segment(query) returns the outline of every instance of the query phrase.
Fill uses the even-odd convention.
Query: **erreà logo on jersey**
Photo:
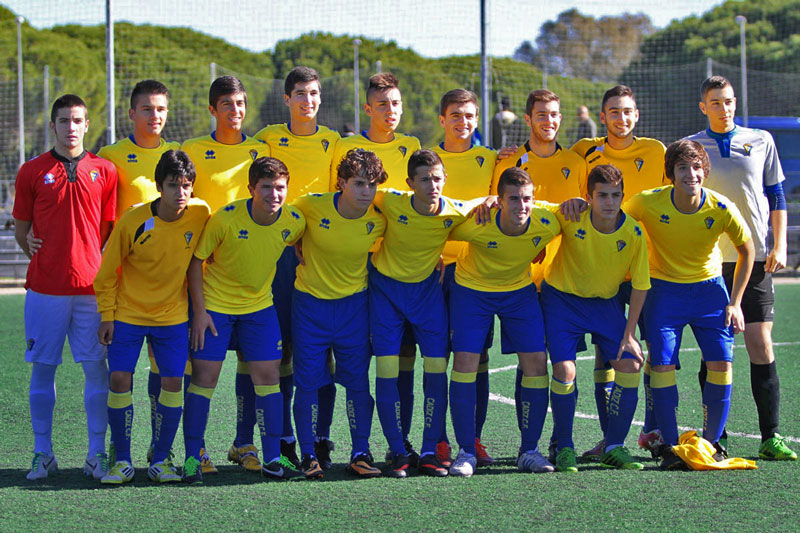
[[[541,237],[539,236],[535,236],[532,238],[532,242],[535,247],[537,247],[541,241]]]
[[[709,216],[704,219],[704,222],[707,228],[707,229],[711,229],[715,221],[714,218]]]
[[[499,244],[495,241],[491,241],[487,243],[487,248],[492,249],[497,249],[498,245]]]
[[[452,219],[451,219],[448,218],[443,221],[444,228],[446,229],[451,227],[453,222]]]
[[[254,149],[251,149],[249,152],[250,155],[253,161],[254,161],[257,159],[258,155],[258,151]]]
[[[480,168],[481,167],[482,169],[482,166],[485,160],[485,158],[481,156],[476,156],[476,158],[475,158]]]
[[[330,219],[326,218],[322,218],[320,221],[319,227],[320,227],[324,229],[330,229]]]
[[[91,170],[90,173],[90,177],[92,182],[95,182],[99,175],[99,172],[96,170]]]
[[[288,147],[289,145],[289,139],[286,137],[281,137],[279,140],[279,146],[284,147]]]
[[[137,156],[135,153],[130,153],[128,154],[127,155],[127,162],[130,163],[138,163]]]
[[[366,225],[367,234],[371,234],[371,233],[374,229],[375,225],[374,223],[370,221],[371,222],[367,222]]]
[[[398,149],[401,153],[403,157],[405,157],[407,152],[407,148],[404,146],[398,146]]]
[[[566,167],[562,167],[561,171],[565,179],[569,179],[568,178],[570,174],[570,169]]]
[[[626,242],[623,240],[618,240],[617,239],[616,244],[618,251],[622,251],[622,249],[624,249],[626,245]]]
[[[637,159],[634,159],[635,166],[636,164],[637,171],[641,171],[644,161],[640,158],[636,158]]]
[[[752,146],[751,144],[747,143],[743,145],[743,149],[744,149],[746,155],[748,156],[751,154]]]
[[[281,234],[283,241],[286,241],[289,237],[291,233],[292,232],[288,229],[283,229],[281,233]]]
[[[238,239],[248,239],[248,231],[245,229],[243,229],[238,232]]]
[[[210,149],[205,152],[205,159],[207,160],[211,160],[216,159],[214,150],[213,150]]]
[[[190,243],[193,237],[193,232],[189,231],[188,231],[184,233],[184,238],[187,245],[187,247]]]
[[[327,139],[323,139],[322,141],[321,139],[321,143],[324,151],[327,152],[327,150],[329,146],[329,142]]]

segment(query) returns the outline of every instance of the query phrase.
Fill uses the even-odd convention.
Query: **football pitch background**
[[[23,294],[0,295],[0,363],[2,370],[0,400],[0,531],[147,530],[189,531],[342,530],[672,530],[793,530],[800,515],[800,462],[770,462],[757,459],[759,441],[756,411],[750,390],[749,363],[741,336],[737,336],[731,412],[728,426],[730,455],[757,460],[758,471],[663,472],[635,445],[643,417],[643,389],[627,446],[645,465],[644,472],[608,471],[593,463],[579,463],[580,473],[521,474],[514,465],[519,439],[513,404],[515,356],[500,355],[496,346],[490,353],[492,398],[482,440],[498,463],[478,470],[472,478],[429,478],[415,473],[408,479],[355,480],[343,471],[349,456],[349,437],[344,409],[344,391],[340,387],[332,430],[334,467],[322,481],[270,482],[226,462],[235,427],[234,356],[227,358],[212,404],[206,440],[210,456],[221,472],[205,477],[203,485],[158,486],[147,480],[145,456],[150,434],[146,382],[149,362],[143,351],[134,381],[135,414],[132,450],[137,475],[133,483],[110,489],[82,476],[87,439],[82,397],[83,375],[65,347],[65,364],[58,370],[53,442],[61,472],[41,482],[27,481],[33,442],[28,406],[29,365],[24,362]],[[774,335],[781,386],[781,432],[794,450],[800,449],[800,284],[780,284],[776,286],[776,319]],[[579,395],[574,438],[579,455],[601,438],[593,397],[592,358],[584,352],[577,363]],[[681,353],[679,426],[701,429],[702,410],[696,376],[700,355],[688,328]],[[421,442],[421,360],[417,361],[415,418],[411,439],[417,447]],[[386,445],[375,415],[370,443],[377,462],[382,466]],[[183,464],[183,442],[180,430],[175,442],[176,464]],[[540,444],[545,450],[553,421],[549,414]],[[450,439],[455,441],[448,421]]]

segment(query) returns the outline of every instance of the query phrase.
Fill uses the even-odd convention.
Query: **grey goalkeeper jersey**
[[[705,186],[724,195],[734,202],[739,209],[751,232],[756,255],[755,261],[765,261],[767,253],[766,241],[769,228],[769,207],[764,187],[775,185],[785,180],[774,141],[770,133],[765,131],[737,126],[727,134],[718,134],[707,129],[686,138],[699,142],[707,152],[711,163],[711,170]],[[738,257],[737,251],[726,236],[719,240],[724,262],[735,262]]]

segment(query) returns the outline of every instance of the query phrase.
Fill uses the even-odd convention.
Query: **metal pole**
[[[706,63],[706,78],[710,78],[713,74],[713,61],[711,57],[708,57]]]
[[[735,19],[740,26],[740,37],[741,59],[741,74],[742,96],[742,103],[743,125],[748,128],[749,117],[748,102],[747,68],[746,63],[746,46],[745,25],[747,21],[746,17],[739,15]]]
[[[24,17],[16,16],[17,32],[17,43],[18,55],[17,59],[18,77],[18,115],[19,137],[19,166],[25,164],[25,140],[24,117],[23,80],[22,40],[21,37],[22,34],[21,27],[24,21]]]
[[[382,62],[381,60],[377,60],[376,63],[376,73],[381,73],[382,71]]]
[[[115,63],[114,48],[114,24],[112,16],[112,0],[106,0],[106,66],[107,88],[107,144],[112,144],[116,141],[115,134],[115,76],[114,67]]]
[[[43,73],[43,105],[44,113],[47,114],[50,108],[50,91],[49,93],[50,86],[49,65],[45,65]],[[44,135],[44,148],[43,152],[47,151],[51,148],[50,143],[50,128],[45,120]]]
[[[354,53],[354,126],[356,136],[360,133],[360,114],[359,93],[360,89],[359,68],[359,47],[362,42],[360,39],[353,39]]]
[[[217,78],[217,66],[215,62],[210,62],[210,83],[212,84]],[[215,131],[216,127],[216,120],[214,116],[211,116],[210,121],[210,131]]]
[[[482,130],[485,146],[492,146],[490,121],[491,111],[491,105],[489,85],[489,72],[487,52],[487,38],[488,24],[486,0],[480,0],[480,26],[481,54],[481,105],[484,110],[482,117]]]

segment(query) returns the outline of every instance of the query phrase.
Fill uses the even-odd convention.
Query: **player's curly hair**
[[[283,162],[278,159],[270,157],[261,157],[254,160],[249,169],[249,185],[254,188],[262,178],[275,179],[285,177],[288,184],[290,178],[288,169]]]
[[[529,184],[533,184],[531,177],[526,171],[518,167],[511,167],[502,172],[499,178],[497,188],[498,196],[502,197],[506,188],[510,186],[516,186],[518,187]]]
[[[667,148],[665,156],[665,175],[672,181],[674,181],[674,169],[677,164],[683,162],[690,164],[698,162],[702,165],[705,177],[708,177],[710,172],[710,161],[706,151],[699,142],[684,139],[674,142]]]
[[[595,188],[598,183],[607,183],[613,185],[619,184],[621,191],[624,191],[624,185],[622,173],[617,167],[609,164],[595,166],[590,172],[587,179],[587,191],[589,196],[592,196]]]
[[[384,169],[380,158],[373,152],[359,148],[349,150],[337,167],[337,177],[342,180],[346,181],[354,177],[359,177],[367,179],[367,181],[382,184],[387,180],[388,174]],[[341,190],[341,188],[337,181],[337,189]]]
[[[154,176],[157,186],[161,189],[165,180],[171,177],[180,178],[184,178],[193,183],[195,182],[196,174],[195,166],[186,152],[179,150],[169,150],[163,153],[156,167]]]

